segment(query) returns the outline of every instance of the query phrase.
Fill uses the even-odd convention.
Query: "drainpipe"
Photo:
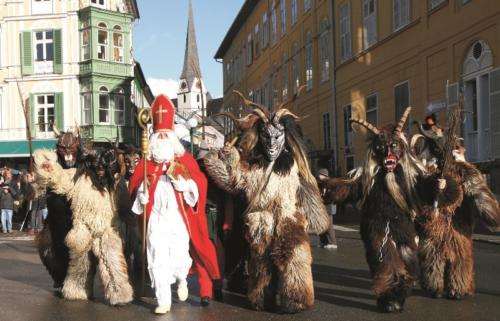
[[[337,95],[336,88],[336,43],[335,12],[335,8],[334,1],[329,1],[331,15],[332,45],[331,47],[332,51],[332,74],[331,89],[333,97],[332,102],[333,114],[333,122],[334,130],[333,141],[334,151],[332,157],[335,175],[340,175],[337,172],[339,155],[338,134],[338,125],[337,104],[336,99]]]

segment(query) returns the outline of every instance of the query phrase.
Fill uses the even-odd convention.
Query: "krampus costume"
[[[243,98],[245,105],[255,107],[250,114],[241,119],[234,119],[240,126],[247,128],[239,144],[239,148],[227,147],[220,153],[212,151],[205,158],[206,169],[215,182],[226,191],[232,193],[244,192],[250,204],[245,215],[246,235],[250,247],[248,295],[249,301],[255,309],[273,309],[276,304],[276,293],[280,296],[281,311],[293,313],[310,308],[314,302],[314,294],[311,267],[312,260],[308,234],[308,230],[317,233],[324,232],[328,227],[328,217],[314,178],[309,169],[298,127],[295,122],[299,118],[282,106],[275,112],[268,114],[265,108],[254,104]]]
[[[442,130],[426,129],[419,124],[420,133],[412,138],[412,145],[418,142],[418,138],[424,138],[417,155],[427,166],[429,171],[442,172],[446,150],[445,146],[448,145],[448,152],[453,154],[444,170],[444,174],[453,178],[458,184],[459,196],[451,205],[435,207],[431,206],[424,207],[423,214],[417,220],[417,230],[420,236],[419,255],[421,270],[421,279],[422,287],[438,298],[444,295],[452,299],[459,299],[474,293],[473,247],[472,235],[474,224],[474,218],[479,215],[488,226],[496,228],[500,225],[500,207],[494,195],[488,187],[480,171],[473,165],[464,160],[462,148],[455,137],[445,137]],[[455,133],[446,132],[448,136]]]
[[[413,220],[422,202],[432,203],[438,190],[436,178],[427,176],[425,169],[409,152],[409,147],[402,129],[411,109],[410,106],[405,112],[397,126],[389,125],[379,129],[363,120],[350,120],[367,128],[371,135],[367,153],[363,166],[351,172],[348,179],[331,179],[328,183],[332,199],[338,202],[357,202],[362,214],[360,226],[361,236],[365,246],[367,260],[374,282],[373,288],[377,299],[377,305],[381,311],[388,312],[403,310],[403,305],[414,280],[418,267],[417,255],[418,241]],[[440,194],[441,203],[445,204],[448,197],[453,197],[453,184],[450,183],[444,193]]]
[[[47,203],[48,215],[42,232],[37,235],[36,240],[41,260],[47,269],[54,282],[54,288],[61,289],[68,270],[69,254],[68,249],[64,242],[66,236],[72,225],[72,213],[69,201],[65,195],[55,194],[50,187],[47,191]],[[77,164],[81,162],[82,156],[78,128],[76,125],[72,131],[60,132],[53,123],[53,130],[58,140],[56,146],[57,159],[59,164],[65,169],[74,168]]]
[[[69,250],[70,261],[68,270],[62,290],[63,297],[72,300],[87,300],[93,296],[94,254],[96,258],[105,296],[111,305],[121,305],[131,302],[133,298],[133,291],[128,278],[127,267],[123,253],[122,241],[118,233],[118,202],[116,182],[113,172],[117,172],[117,162],[115,153],[111,150],[86,155],[82,163],[77,169],[63,169],[56,159],[56,154],[46,150],[37,150],[35,154],[36,171],[39,181],[53,189],[54,193],[65,195],[71,202],[71,207],[73,214],[73,226],[65,238],[65,243]]]

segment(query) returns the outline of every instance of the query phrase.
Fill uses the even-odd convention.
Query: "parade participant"
[[[205,157],[205,166],[212,179],[224,190],[233,194],[244,192],[249,202],[244,218],[247,230],[246,237],[250,245],[248,292],[248,298],[254,309],[274,309],[278,306],[277,297],[279,295],[279,307],[282,312],[295,313],[312,307],[314,303],[314,293],[311,266],[312,260],[308,232],[321,233],[328,228],[328,217],[315,180],[310,171],[304,148],[302,148],[300,131],[296,122],[299,118],[284,107],[288,102],[281,105],[276,112],[266,113],[267,108],[251,103],[239,93],[246,107],[255,106],[250,114],[241,119],[231,116],[241,128],[247,128],[240,140],[238,148],[228,145],[221,151],[211,151]]]
[[[328,191],[324,183],[330,178],[327,168],[322,168],[318,170],[318,177],[317,177],[319,189],[328,213],[330,218],[330,222],[329,227],[327,232],[320,234],[319,239],[320,243],[320,247],[327,249],[337,249],[337,242],[334,229],[333,222],[333,216],[336,210],[336,205],[328,199]]]
[[[378,308],[384,312],[401,311],[412,286],[418,270],[418,262],[417,258],[418,240],[413,220],[424,204],[432,204],[437,195],[443,205],[458,197],[453,182],[428,175],[421,163],[411,155],[403,127],[411,109],[409,106],[396,126],[390,124],[379,129],[373,125],[363,120],[351,119],[351,122],[364,126],[370,135],[366,158],[362,166],[352,171],[347,179],[333,178],[326,184],[331,191],[331,198],[337,202],[357,202],[361,212],[360,232],[365,247],[366,257],[373,279],[373,289],[376,295]]]
[[[57,155],[53,152],[46,150],[38,150],[34,154],[35,158],[37,179],[38,183],[52,188],[54,193],[66,196],[71,203],[71,208],[73,215],[73,225],[65,239],[65,243],[69,250],[69,266],[62,290],[63,297],[72,300],[86,300],[93,297],[93,283],[94,275],[93,256],[97,257],[97,265],[105,296],[111,305],[125,305],[133,300],[133,291],[128,278],[127,267],[123,252],[122,242],[118,233],[120,201],[117,192],[117,181],[114,174],[118,171],[116,155],[113,150],[95,151],[84,156],[77,169],[64,169],[57,161]]]
[[[209,236],[216,248],[220,274],[225,274],[225,262],[226,258],[225,253],[225,244],[231,234],[233,222],[233,208],[228,201],[228,195],[215,184],[206,171],[203,159],[210,149],[209,145],[206,141],[202,141],[198,155],[197,160],[200,170],[206,175],[208,184],[207,193],[206,210]],[[223,297],[222,290],[223,280],[221,279],[214,282],[214,298],[221,301]]]
[[[72,216],[71,203],[65,195],[55,193],[49,188],[46,195],[47,217],[42,232],[37,235],[36,240],[40,258],[53,280],[53,286],[58,292],[62,290],[63,282],[66,276],[68,268],[69,256],[68,248],[65,244],[65,239],[68,232],[72,227]],[[76,126],[70,131],[59,131],[55,123],[52,127],[55,135],[58,139],[56,146],[57,160],[63,169],[67,169],[74,168],[81,163],[83,154],[80,144],[80,140],[78,127]]]
[[[420,134],[413,135],[412,142],[416,143],[418,138],[422,138],[424,143],[417,156],[427,164],[430,172],[444,173],[458,182],[460,195],[455,202],[447,206],[429,206],[425,207],[422,215],[417,218],[417,230],[420,236],[419,255],[421,270],[421,283],[423,288],[437,298],[445,296],[451,299],[460,299],[468,295],[474,294],[474,263],[472,234],[475,220],[478,216],[487,225],[493,229],[500,227],[500,206],[495,196],[489,188],[481,172],[472,164],[466,161],[463,154],[464,150],[455,134],[454,127],[458,128],[461,122],[459,114],[460,107],[449,116],[449,124],[446,134],[439,130],[419,124]]]
[[[161,95],[153,101],[152,112],[154,134],[150,138],[149,152],[146,156],[146,172],[149,188],[144,192],[142,185],[143,179],[144,157],[140,162],[130,181],[129,190],[135,199],[133,211],[138,214],[143,214],[142,205],[146,205],[147,225],[147,258],[149,274],[158,302],[155,312],[161,314],[168,312],[171,306],[171,284],[178,282],[178,297],[182,302],[188,298],[187,275],[193,262],[198,275],[201,301],[202,305],[208,305],[212,296],[212,280],[220,278],[215,249],[209,238],[205,210],[207,183],[194,158],[186,152],[173,132],[175,111],[173,104],[167,97]]]

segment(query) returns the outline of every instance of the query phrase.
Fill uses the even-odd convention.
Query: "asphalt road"
[[[316,302],[313,310],[294,315],[284,315],[253,311],[248,308],[245,297],[225,292],[225,303],[214,302],[207,308],[201,308],[194,286],[195,281],[191,280],[190,288],[191,294],[187,302],[181,303],[174,301],[171,312],[166,315],[158,316],[151,313],[154,308],[154,299],[150,298],[121,308],[110,307],[104,303],[102,292],[96,284],[96,300],[86,302],[70,302],[55,296],[52,291],[52,281],[40,262],[36,249],[32,241],[12,240],[0,238],[0,321],[84,321],[115,320],[119,321],[136,320],[200,320],[204,321],[227,320],[343,320],[381,320],[430,321],[434,320],[477,321],[500,320],[500,245],[481,242],[475,242],[477,295],[461,301],[442,300],[432,299],[417,287],[407,302],[404,312],[395,314],[383,314],[376,311],[374,296],[370,289],[371,281],[364,258],[364,251],[357,232],[346,232],[338,231],[339,249],[334,251],[313,247],[315,261],[313,267],[315,280]]]

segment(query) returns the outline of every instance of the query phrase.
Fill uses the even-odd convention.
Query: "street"
[[[225,292],[224,303],[212,301],[210,307],[202,308],[199,304],[195,279],[190,278],[190,295],[187,302],[179,303],[175,298],[170,312],[162,317],[150,313],[156,304],[152,297],[121,308],[111,307],[105,304],[101,290],[96,286],[94,301],[82,302],[70,302],[55,296],[52,290],[52,281],[40,261],[33,240],[16,240],[6,237],[0,238],[0,289],[0,321],[82,321],[117,320],[121,321],[134,320],[270,320],[364,320],[425,320],[484,321],[500,319],[500,245],[486,242],[475,242],[476,276],[476,296],[462,301],[440,300],[432,299],[419,289],[415,289],[409,298],[402,313],[392,314],[382,314],[377,311],[373,294],[370,289],[371,280],[364,257],[364,250],[357,231],[341,228],[337,230],[339,249],[332,251],[316,247],[317,239],[312,237],[314,260],[313,268],[315,281],[316,303],[313,310],[294,315],[285,315],[253,311],[248,308],[245,297]]]

